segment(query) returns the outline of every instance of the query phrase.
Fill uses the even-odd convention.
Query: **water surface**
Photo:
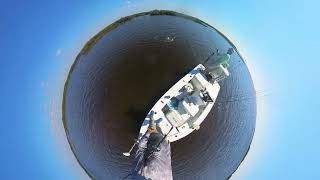
[[[155,103],[173,84],[198,64],[203,62],[214,49],[219,48],[222,53],[234,46],[223,35],[210,26],[198,20],[180,14],[166,13],[153,13],[153,15],[142,14],[131,18],[124,18],[98,34],[87,44],[77,58],[71,70],[65,86],[64,109],[64,123],[70,145],[80,164],[92,178],[101,179],[122,179],[130,170],[131,159],[122,156],[122,152],[127,151],[131,146],[147,113]],[[227,179],[235,171],[247,153],[254,133],[256,114],[256,107],[255,92],[249,71],[241,56],[236,51],[231,58],[231,76],[221,84],[221,90],[216,104],[201,126],[200,130],[195,132],[183,139],[171,144],[172,152],[172,163],[174,179]]]

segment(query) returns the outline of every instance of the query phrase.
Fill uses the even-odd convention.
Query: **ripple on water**
[[[121,153],[129,149],[137,135],[144,117],[158,99],[179,79],[196,65],[202,62],[214,49],[219,48],[221,52],[225,52],[228,48],[233,46],[226,38],[213,28],[193,18],[171,12],[152,16],[141,14],[133,20],[129,18],[115,28],[108,29],[107,33],[99,33],[78,56],[70,72],[65,91],[64,121],[68,139],[74,153],[82,166],[90,176],[99,179],[118,179],[125,176],[129,172],[131,160],[122,156]],[[199,130],[179,141],[172,144],[172,161],[174,179],[226,179],[235,171],[247,153],[254,133],[256,114],[256,108],[255,93],[250,74],[242,58],[238,53],[233,53],[231,63],[231,76],[222,83],[221,90],[217,102]]]

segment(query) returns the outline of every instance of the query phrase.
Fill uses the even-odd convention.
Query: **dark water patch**
[[[160,11],[159,10],[132,15],[121,19],[102,30],[87,43],[77,57],[72,66],[65,85],[63,105],[63,118],[68,140],[80,164],[92,178],[101,179],[119,179],[129,173],[131,160],[122,156],[122,152],[127,151],[137,136],[144,117],[158,99],[178,80],[195,66],[203,61],[218,47],[222,53],[230,47],[235,47],[228,39],[211,26],[196,18],[170,11]],[[172,161],[174,179],[226,179],[235,171],[247,153],[254,133],[256,114],[256,108],[255,93],[250,74],[239,52],[232,54],[231,67],[231,76],[221,84],[221,90],[217,102],[199,130],[183,139],[172,144]]]

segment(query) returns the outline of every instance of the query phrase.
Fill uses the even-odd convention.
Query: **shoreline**
[[[243,62],[245,63],[242,57],[232,42],[222,33],[207,23],[197,18],[188,15],[173,11],[167,10],[153,10],[151,11],[143,12],[126,16],[121,18],[109,25],[104,28],[88,40],[78,54],[70,67],[66,80],[64,84],[63,92],[62,109],[62,118],[64,129],[66,133],[67,140],[70,146],[70,148],[80,166],[81,166],[91,179],[96,179],[84,166],[79,160],[75,152],[74,146],[69,139],[68,122],[66,115],[66,100],[69,83],[71,78],[71,74],[72,74],[76,64],[82,55],[86,55],[97,42],[110,32],[119,26],[126,23],[135,18],[143,16],[174,16],[190,20],[194,22],[213,29],[228,41],[228,42],[234,49],[240,57]],[[232,173],[229,179],[233,174],[238,168]],[[252,143],[253,136],[251,140]],[[247,152],[248,153],[250,145]],[[243,160],[239,163],[241,164]],[[245,155],[243,159],[246,157]]]

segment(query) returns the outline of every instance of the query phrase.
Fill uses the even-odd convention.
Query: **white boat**
[[[166,135],[166,139],[170,142],[176,141],[188,135],[194,131],[199,129],[201,124],[209,113],[213,106],[217,98],[220,88],[218,82],[228,76],[229,74],[228,70],[223,65],[218,65],[215,71],[211,72],[210,74],[213,79],[209,80],[207,77],[209,73],[207,72],[205,67],[201,64],[199,64],[181,79],[164,94],[156,103],[149,112],[144,121],[141,127],[138,139],[138,142],[146,132],[149,126],[150,118],[154,119],[160,131]]]

